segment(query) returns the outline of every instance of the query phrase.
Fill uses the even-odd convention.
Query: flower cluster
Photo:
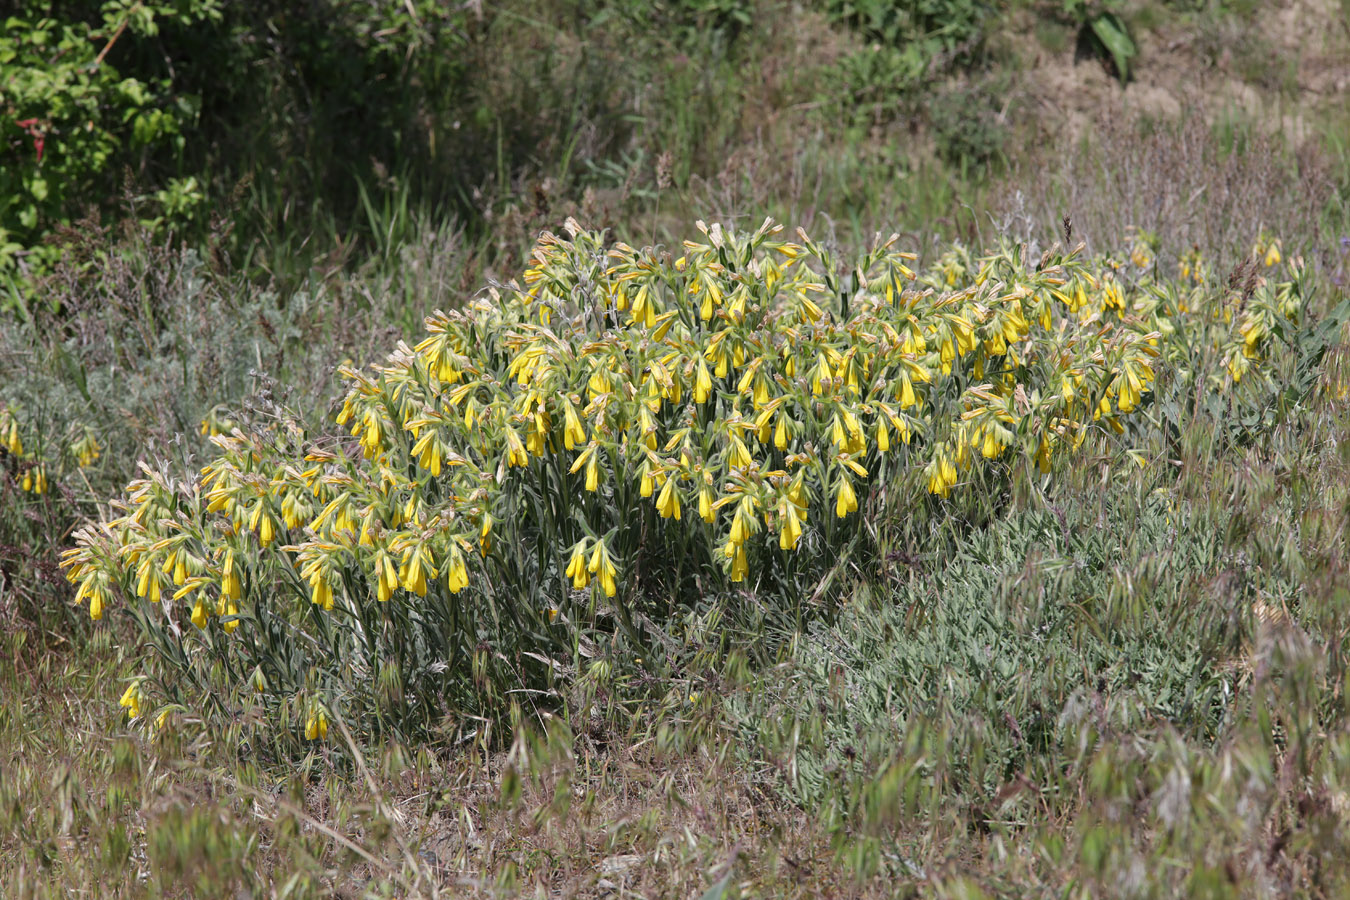
[[[1160,355],[1166,361],[1187,314],[1175,297],[1105,262],[1088,263],[1077,249],[1026,259],[1022,248],[1004,248],[980,260],[956,246],[929,271],[916,274],[894,235],[845,265],[801,231],[792,241],[771,221],[748,235],[708,226],[674,253],[613,243],[568,221],[568,237],[543,235],[520,282],[492,289],[460,310],[431,314],[425,336],[413,346],[401,343],[381,366],[341,369],[348,388],[336,421],[351,438],[307,435],[295,428],[211,430],[220,453],[191,480],[146,467],[113,519],[82,530],[65,563],[95,619],[118,591],[185,612],[195,629],[228,635],[291,589],[319,615],[340,612],[337,628],[360,628],[371,606],[397,599],[458,618],[517,583],[537,580],[546,600],[492,616],[493,628],[557,627],[569,596],[625,600],[638,592],[638,554],[653,534],[669,548],[665,558],[642,563],[649,570],[692,558],[698,585],[735,584],[804,551],[827,557],[852,530],[877,486],[896,483],[945,498],[985,470],[1024,464],[1047,474],[1095,428],[1122,435],[1129,416],[1148,400]],[[1223,333],[1240,358],[1254,360],[1270,327],[1255,308],[1241,310],[1241,334]],[[475,661],[483,657],[483,623],[464,642]],[[312,713],[304,730],[311,739],[326,732],[326,718]]]
[[[0,447],[12,462],[11,471],[21,491],[34,495],[45,495],[51,487],[50,477],[63,473],[68,465],[83,467],[91,465],[101,456],[101,448],[92,429],[82,424],[73,424],[64,442],[55,449],[62,451],[52,460],[39,452],[32,439],[25,441],[25,429],[21,423],[19,410],[0,403]]]

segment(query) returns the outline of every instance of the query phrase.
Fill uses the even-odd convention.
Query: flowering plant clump
[[[0,402],[0,460],[9,462],[3,469],[3,475],[11,479],[22,493],[36,497],[47,493],[51,486],[51,477],[59,477],[68,471],[89,466],[96,462],[101,455],[101,448],[93,429],[82,423],[72,423],[63,440],[54,443],[52,447],[39,447],[39,443],[22,420],[21,410]],[[55,452],[42,453],[43,449]]]
[[[135,712],[156,692],[177,703],[196,690],[224,713],[261,703],[267,719],[311,740],[323,738],[329,709],[396,731],[426,727],[448,714],[482,710],[506,691],[549,690],[554,677],[600,652],[596,636],[642,636],[694,598],[766,592],[791,605],[813,596],[821,575],[857,539],[863,508],[884,489],[907,502],[946,497],[977,478],[1022,465],[1045,477],[1094,430],[1119,436],[1151,392],[1159,359],[1178,359],[1188,311],[1169,288],[1055,248],[1035,262],[1007,247],[979,260],[958,246],[920,275],[892,236],[846,264],[799,231],[795,242],[769,221],[749,235],[706,226],[676,254],[613,243],[568,221],[568,237],[542,236],[521,282],[494,288],[461,310],[431,314],[424,338],[367,370],[341,369],[347,388],[334,433],[310,434],[289,420],[239,425],[212,438],[220,453],[192,478],[147,465],[112,519],[82,529],[64,564],[95,619],[119,597],[129,604],[171,676],[137,680]],[[1213,352],[1236,353],[1249,366],[1275,327],[1249,309],[1213,316]]]

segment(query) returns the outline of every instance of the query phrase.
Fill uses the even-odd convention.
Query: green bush
[[[337,420],[350,435],[308,428],[284,411],[246,420],[215,439],[220,454],[190,479],[165,463],[146,468],[115,515],[82,531],[66,563],[95,619],[118,604],[132,613],[157,661],[123,698],[133,712],[191,706],[214,716],[259,706],[259,724],[288,745],[321,736],[333,711],[376,732],[412,736],[468,716],[495,716],[521,691],[543,704],[564,678],[603,675],[621,646],[652,655],[678,647],[681,610],[710,603],[762,634],[766,617],[795,627],[830,600],[877,546],[862,509],[909,509],[954,493],[998,494],[1010,470],[1050,472],[1092,432],[1134,438],[1131,415],[1148,403],[1155,362],[1180,366],[1193,345],[1224,375],[1217,388],[1257,382],[1264,350],[1298,311],[1296,283],[1261,295],[1190,298],[1173,284],[1148,280],[1149,259],[1133,272],[1057,250],[1034,262],[1010,248],[978,261],[957,246],[918,276],[887,240],[845,265],[812,241],[786,242],[768,221],[752,235],[710,227],[676,259],[571,228],[569,240],[545,234],[524,277],[455,312],[430,316],[426,338],[370,370],[343,369],[348,391]]]

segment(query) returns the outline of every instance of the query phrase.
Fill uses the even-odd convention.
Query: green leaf
[[[1089,26],[1098,39],[1111,55],[1122,85],[1128,80],[1131,61],[1137,54],[1137,48],[1124,23],[1117,14],[1108,11],[1100,13],[1089,20]]]

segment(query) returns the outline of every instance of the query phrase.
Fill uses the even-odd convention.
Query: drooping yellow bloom
[[[926,468],[928,476],[928,488],[931,493],[944,497],[949,496],[952,488],[956,485],[958,476],[956,466],[945,449],[939,447],[935,455]]]
[[[841,476],[839,482],[836,501],[836,516],[841,519],[858,508],[857,498],[848,477]]]
[[[425,545],[417,544],[404,551],[404,558],[400,580],[405,589],[420,596],[426,596],[428,579],[435,579],[437,572]],[[326,609],[331,608],[331,591],[329,591]]]
[[[746,446],[739,436],[733,434],[731,441],[732,447],[732,451],[730,461],[731,466],[738,468],[745,468],[750,466],[753,462],[753,458]]]
[[[119,705],[128,710],[129,718],[134,720],[141,715],[141,695],[139,682],[132,682],[121,697],[119,701]]]
[[[916,397],[911,380],[907,373],[900,378],[899,398],[900,408],[905,409],[916,404]]]
[[[312,604],[321,606],[324,610],[329,611],[333,608],[334,601],[332,589],[326,579],[321,577],[311,583],[311,600]]]
[[[48,488],[47,477],[43,466],[39,465],[31,468],[26,471],[21,483],[22,490],[40,495],[45,493]]]
[[[584,538],[573,547],[571,557],[565,573],[566,576],[572,579],[572,587],[576,590],[582,590],[588,586],[590,579],[590,574],[586,560],[586,556],[588,541]]]
[[[238,599],[241,595],[241,585],[237,570],[235,566],[233,549],[229,549],[226,553],[224,565],[222,569],[222,593],[229,598]]]
[[[328,720],[324,711],[317,707],[311,709],[306,723],[305,738],[309,740],[326,740],[328,732]]]
[[[466,564],[462,554],[457,546],[451,550],[451,557],[447,572],[447,588],[453,594],[457,593],[469,585]]]
[[[377,575],[377,599],[381,602],[387,602],[400,585],[397,569],[392,559],[384,549],[380,549],[376,555],[374,567]]]
[[[675,477],[667,477],[666,482],[658,499],[657,504],[658,511],[663,518],[673,518],[677,520],[681,519],[681,510],[679,494],[675,489]]]
[[[507,427],[505,431],[508,452],[507,457],[508,466],[521,467],[527,466],[529,461],[529,454],[519,434],[512,427]]]
[[[607,597],[614,597],[617,592],[616,576],[618,571],[610,559],[605,541],[597,541],[587,568],[590,573],[597,576],[604,592]]]
[[[779,547],[785,551],[795,549],[802,533],[801,521],[795,503],[789,501],[781,504],[781,525]]]
[[[564,417],[565,421],[564,434],[564,442],[566,450],[572,450],[586,442],[586,432],[580,421],[575,408],[570,401],[564,401]]]
[[[204,596],[199,593],[194,604],[191,615],[191,622],[199,629],[205,629],[208,619],[208,614]]]
[[[748,573],[748,560],[745,549],[742,545],[736,545],[732,557],[732,563],[730,573],[730,578],[732,582],[740,582],[744,580]]]
[[[1279,240],[1269,242],[1264,258],[1264,263],[1265,267],[1269,268],[1278,264],[1282,258]]]
[[[239,609],[236,603],[230,599],[225,602],[224,616],[231,617],[237,617],[239,614]],[[233,633],[237,629],[239,622],[237,618],[222,623],[223,628],[227,634]]]

